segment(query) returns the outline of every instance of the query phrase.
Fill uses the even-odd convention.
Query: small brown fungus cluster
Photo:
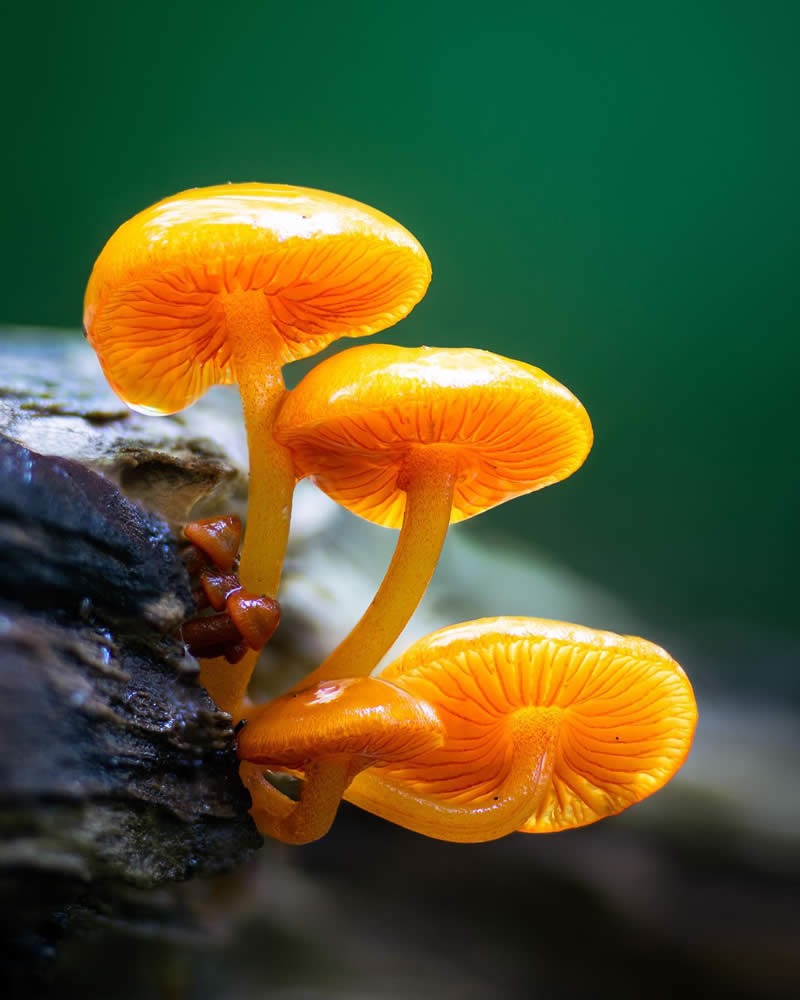
[[[231,665],[239,663],[249,650],[259,652],[268,641],[280,623],[280,606],[276,600],[250,593],[243,587],[235,570],[242,529],[239,518],[228,515],[191,522],[185,526],[184,534],[191,544],[186,553],[187,570],[198,579],[198,587],[192,592],[198,609],[211,608],[217,613],[200,615],[185,622],[182,629],[184,641],[192,654],[203,659],[223,657]]]
[[[128,404],[149,413],[170,413],[190,404],[214,383],[239,382],[251,454],[248,526],[238,572],[235,564],[242,528],[233,518],[213,518],[186,526],[199,615],[184,625],[184,640],[201,661],[201,679],[220,706],[247,724],[238,736],[242,779],[252,795],[252,815],[262,833],[290,843],[308,843],[328,831],[342,798],[427,836],[456,841],[484,841],[515,831],[548,832],[589,823],[625,809],[664,785],[686,759],[697,719],[690,681],[668,653],[644,640],[536,618],[493,618],[450,626],[420,640],[377,676],[370,676],[411,617],[431,578],[450,524],[566,478],[580,467],[592,446],[592,427],[584,407],[567,389],[538,368],[483,351],[368,345],[339,353],[318,365],[289,393],[279,371],[286,361],[316,353],[337,337],[370,335],[402,319],[426,292],[431,268],[423,249],[407,230],[379,212],[340,196],[291,186],[246,184],[185,191],[137,215],[112,236],[95,265],[85,298],[85,328],[112,386]],[[348,510],[376,523],[401,530],[395,554],[374,600],[343,642],[291,692],[260,706],[248,706],[246,692],[258,652],[279,624],[277,594],[296,480],[307,477]],[[305,779],[299,803],[288,798],[269,781],[268,772],[289,772]]]

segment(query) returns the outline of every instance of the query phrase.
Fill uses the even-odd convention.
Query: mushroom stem
[[[250,468],[247,523],[240,561],[239,574],[243,586],[252,592],[274,598],[277,594],[288,535],[295,478],[293,463],[287,449],[274,440],[273,429],[276,415],[285,394],[285,385],[281,370],[284,343],[275,330],[268,302],[261,290],[228,294],[223,301],[228,335],[236,376],[239,383],[247,434]]]
[[[273,438],[273,424],[286,390],[281,370],[283,342],[275,331],[266,296],[260,291],[230,293],[223,300],[228,337],[241,396],[247,435],[250,466],[247,521],[240,559],[239,576],[243,586],[253,593],[273,598],[277,595],[288,536],[295,479],[294,468],[289,452]],[[201,663],[200,679],[218,706],[238,720],[245,695],[259,655],[259,651],[250,651],[234,666],[221,657]]]
[[[293,690],[300,690],[329,679],[368,675],[391,647],[415,611],[433,575],[449,525],[452,508],[457,459],[445,451],[433,456],[430,447],[427,455],[412,453],[404,468],[404,475],[407,479],[405,512],[401,531],[391,563],[376,595],[358,623],[317,669],[297,684]]]
[[[452,842],[473,843],[498,839],[520,829],[536,812],[547,792],[553,771],[558,730],[557,721],[545,712],[532,733],[530,717],[524,721],[527,734],[524,742],[516,740],[507,775],[498,787],[479,798],[467,797],[464,793],[450,801],[444,798],[427,799],[416,791],[413,785],[392,781],[382,781],[381,768],[371,768],[364,773],[366,783],[358,788],[352,797],[348,794],[347,798],[377,815],[429,837]],[[453,758],[454,770],[459,768],[458,751]]]
[[[307,764],[300,802],[294,802],[286,797],[265,778],[263,765],[242,762],[239,776],[251,795],[252,807],[250,811],[259,832],[274,839],[291,844],[307,844],[324,836],[331,827],[343,794],[354,775],[353,761],[349,755],[338,755]]]
[[[200,668],[199,681],[219,708],[230,714],[236,723],[241,718],[243,700],[260,651],[248,649],[245,654],[237,663],[232,664],[223,656],[208,659],[204,658],[199,659]]]

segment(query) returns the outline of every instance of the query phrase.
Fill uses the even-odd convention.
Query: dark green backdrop
[[[130,214],[181,188],[230,180],[276,180],[331,189],[373,204],[402,221],[426,246],[435,270],[430,292],[413,316],[383,337],[405,344],[482,346],[540,365],[571,387],[587,406],[596,428],[596,447],[585,468],[565,483],[495,511],[473,530],[519,532],[626,596],[669,632],[676,623],[707,642],[729,621],[795,634],[798,471],[790,430],[795,412],[798,238],[798,3],[771,2],[455,4],[141,2],[22,5],[6,20],[2,294],[0,321],[77,326],[91,262],[112,230]]]

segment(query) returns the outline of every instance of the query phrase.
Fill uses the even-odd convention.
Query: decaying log
[[[241,863],[260,842],[247,813],[249,801],[238,780],[230,717],[218,711],[196,680],[197,663],[185,653],[178,626],[191,608],[188,580],[168,525],[125,498],[114,484],[76,462],[37,454],[6,438],[0,438],[0,863],[0,909],[8,975],[26,977],[50,955],[56,938],[70,929],[70,920],[97,912],[120,917],[121,899],[129,907],[128,887],[150,888]]]
[[[245,497],[247,457],[236,393],[217,393],[212,402],[203,398],[189,411],[157,419],[131,411],[117,398],[105,382],[93,351],[79,334],[27,329],[0,332],[0,433],[39,453],[72,459],[97,471],[119,484],[124,494],[172,522],[184,521],[189,510],[195,507],[195,516],[202,516],[202,503],[209,498],[212,506],[241,500]]]

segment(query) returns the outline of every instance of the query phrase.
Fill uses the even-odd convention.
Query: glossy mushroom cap
[[[402,524],[406,498],[406,467],[411,454],[432,449],[457,460],[451,522],[463,520],[505,501],[564,479],[582,464],[592,444],[592,428],[584,407],[565,387],[535,367],[480,350],[465,349],[409,348],[371,344],[345,351],[327,359],[307,374],[283,403],[275,425],[275,437],[291,451],[299,477],[308,476],[334,500],[366,519],[395,529]]]
[[[192,403],[213,384],[239,381],[226,330],[226,315],[221,301],[230,294],[259,290],[267,300],[270,319],[280,338],[281,363],[316,353],[337,337],[367,335],[389,326],[405,316],[423,295],[430,280],[430,264],[421,246],[407,230],[384,214],[343,196],[305,188],[252,183],[223,185],[186,191],[157,203],[126,222],[111,237],[96,261],[85,295],[84,327],[112,387],[131,408],[158,414],[177,412]]]
[[[310,762],[341,755],[359,758],[362,767],[365,759],[388,761],[411,759],[442,744],[442,727],[438,718],[428,705],[389,682],[372,678],[357,678],[329,681],[302,691],[285,695],[251,711],[238,739],[239,759],[274,769],[304,769]]]
[[[527,832],[550,832],[584,825],[619,812],[663,786],[687,758],[696,722],[696,707],[690,683],[680,666],[662,649],[644,640],[557,622],[523,618],[492,618],[445,628],[416,642],[380,676],[433,706],[446,731],[443,745],[406,763],[372,767],[356,777],[344,796],[359,806],[400,825],[439,839],[468,841],[492,839],[517,829]],[[526,792],[531,798],[518,823],[508,827],[508,817],[515,811],[506,801],[519,760],[535,776]],[[492,812],[506,809],[494,825]]]

